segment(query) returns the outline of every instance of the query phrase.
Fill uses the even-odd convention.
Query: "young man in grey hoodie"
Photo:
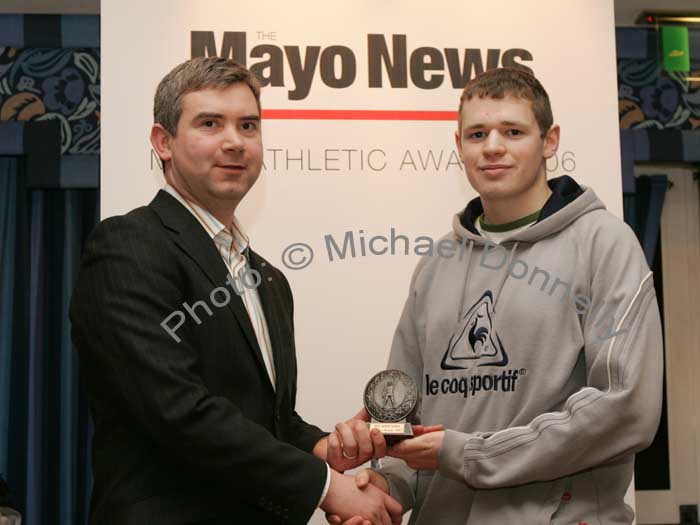
[[[358,473],[358,485],[371,483],[389,492],[412,512],[410,524],[629,524],[635,515],[623,499],[633,475],[634,454],[650,444],[658,425],[662,395],[662,335],[652,276],[634,233],[619,219],[608,212],[593,191],[565,176],[546,181],[545,162],[557,152],[560,130],[554,123],[548,97],[540,83],[523,69],[503,68],[486,72],[468,83],[461,97],[456,142],[470,183],[480,195],[453,219],[453,231],[443,238],[456,247],[451,256],[424,257],[416,267],[409,293],[393,342],[388,367],[405,371],[418,383],[422,396],[417,420],[424,425],[445,424],[446,431],[425,434],[392,447],[380,470]]]

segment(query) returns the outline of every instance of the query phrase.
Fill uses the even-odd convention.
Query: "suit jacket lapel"
[[[258,363],[268,375],[249,315],[240,297],[226,283],[228,270],[212,240],[196,218],[173,197],[166,192],[161,190],[150,204],[151,208],[158,214],[166,227],[177,233],[175,240],[182,250],[192,258],[211,282],[213,287],[223,287],[229,290],[231,298],[228,305],[235,317]],[[202,300],[209,301],[209,297],[203,297]]]
[[[253,251],[249,249],[250,263],[252,268],[259,272],[261,278],[261,282],[257,289],[267,325],[272,350],[276,380],[275,391],[279,393],[286,380],[284,376],[286,367],[281,361],[281,346],[282,342],[279,327],[279,321],[282,315],[279,309],[279,303],[274,291],[268,280],[273,278],[268,269],[263,267]]]

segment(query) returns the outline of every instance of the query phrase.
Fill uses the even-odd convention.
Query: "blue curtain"
[[[656,175],[648,176],[637,176],[631,192],[624,194],[623,199],[625,221],[635,232],[641,244],[649,266],[653,267],[654,257],[659,236],[661,217],[666,190],[668,186],[668,179],[666,175]]]
[[[14,259],[13,255],[15,243],[16,189],[16,181],[17,163],[16,159],[0,157],[0,475],[6,475],[8,471],[9,422],[10,374],[12,366],[12,357],[13,325],[12,320],[14,289]]]
[[[85,238],[98,219],[98,190],[46,190],[29,188],[24,177],[23,158],[0,157],[0,276],[2,287],[0,295],[0,473],[7,481],[26,525],[60,524],[69,525],[86,523],[88,502],[92,476],[90,470],[91,427],[86,403],[78,379],[77,357],[71,347],[68,307],[79,264],[80,255]]]
[[[633,166],[634,156],[630,157],[627,183],[622,185],[625,190],[623,198],[625,221],[633,228],[643,249],[647,262],[654,273],[654,285],[656,289],[663,329],[663,283],[659,240],[660,224],[665,196],[668,185],[668,177],[663,175],[633,177]],[[637,455],[635,462],[635,484],[637,490],[668,490],[670,486],[669,451],[667,416],[666,381],[664,376],[664,382],[661,419],[659,427],[651,446]],[[625,147],[623,142],[623,160],[625,155]]]

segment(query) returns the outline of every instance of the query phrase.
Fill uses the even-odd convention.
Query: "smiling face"
[[[479,194],[488,216],[489,207],[506,205],[517,210],[515,219],[536,209],[527,209],[533,206],[541,206],[544,202],[537,203],[548,190],[545,172],[545,161],[555,153],[558,146],[559,136],[559,126],[552,126],[543,138],[530,101],[507,94],[504,98],[476,97],[464,101],[460,115],[461,130],[456,133],[456,142],[469,182]]]
[[[158,123],[153,126],[151,140],[161,159],[166,162],[165,175],[167,181],[185,197],[209,210],[224,224],[229,224],[236,207],[256,181],[261,171],[263,154],[260,115],[254,94],[246,83],[238,82],[224,88],[209,88],[188,93],[181,98],[182,111],[177,126],[177,132],[174,137]]]

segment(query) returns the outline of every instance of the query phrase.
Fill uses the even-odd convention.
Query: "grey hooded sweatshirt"
[[[402,315],[393,341],[388,367],[403,370],[414,378],[422,395],[415,422],[446,425],[437,471],[414,471],[395,458],[384,459],[380,470],[389,481],[392,494],[412,513],[410,524],[571,524],[580,525],[632,523],[634,513],[622,500],[633,476],[634,453],[650,445],[658,425],[662,398],[662,336],[653,279],[634,233],[620,220],[609,213],[590,188],[581,188],[568,176],[548,181],[553,192],[535,224],[495,245],[480,236],[473,222],[482,211],[478,198],[454,219],[453,232],[442,238],[433,256],[424,257],[415,269]]]

